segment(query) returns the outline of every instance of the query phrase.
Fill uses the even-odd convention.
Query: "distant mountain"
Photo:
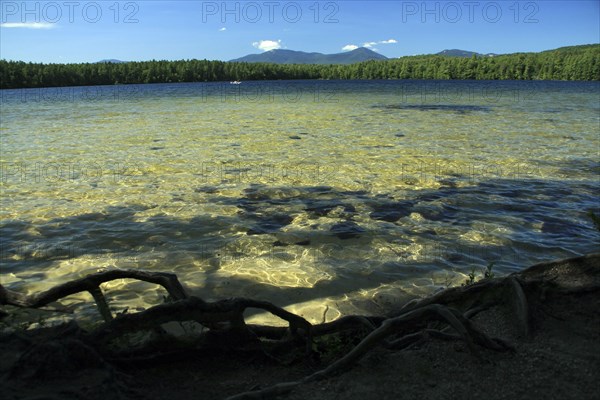
[[[564,53],[578,53],[582,51],[589,50],[597,49],[598,48],[598,44],[588,44],[586,45],[579,45],[562,47],[555,49],[546,50],[541,52],[542,53],[549,53],[554,52],[566,54]]]
[[[252,54],[236,59],[229,62],[242,62],[255,63],[259,62],[281,64],[349,64],[371,60],[385,60],[389,58],[366,48],[362,47],[351,51],[333,54],[325,54],[314,52],[310,53],[299,51],[288,50],[280,49],[272,50],[259,54]]]
[[[456,57],[471,58],[474,54],[478,57],[493,57],[498,55],[499,54],[491,53],[483,54],[475,52],[456,49],[448,49],[437,53],[435,54],[438,55],[452,57]]]
[[[127,61],[123,61],[116,59],[106,59],[95,62],[97,63],[124,63]]]

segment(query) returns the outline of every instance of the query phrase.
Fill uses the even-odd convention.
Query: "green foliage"
[[[468,278],[463,285],[470,285],[475,283],[475,268],[474,266],[471,270],[471,271],[468,276]]]
[[[495,275],[492,270],[495,263],[494,262],[490,262],[486,267],[484,271],[484,279],[491,279],[495,277]]]
[[[460,58],[435,55],[414,56],[378,61],[373,60],[347,65],[313,65],[227,62],[202,60],[157,61],[114,63],[53,64],[30,63],[0,60],[0,89],[48,87],[151,83],[232,81],[239,80],[345,79],[466,79],[489,80],[569,80],[600,81],[600,44],[568,47],[539,53],[519,53],[489,57]]]
[[[492,271],[495,263],[494,262],[490,262],[482,271],[482,278],[480,279],[491,279],[495,277],[495,275],[493,271]],[[468,275],[468,279],[466,279],[462,286],[473,285],[476,281],[476,272],[475,267],[473,267]]]
[[[313,349],[322,361],[326,363],[332,362],[351,351],[354,347],[360,343],[361,339],[367,333],[363,332],[359,334],[347,332],[342,332],[318,337],[314,339]]]

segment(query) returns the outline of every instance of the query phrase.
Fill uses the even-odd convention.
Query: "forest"
[[[598,81],[600,77],[600,44],[572,46],[536,53],[516,53],[491,57],[477,56],[465,58],[434,55],[410,56],[380,61],[369,61],[348,65],[312,65],[228,62],[191,59],[175,61],[155,60],[141,62],[58,64],[28,63],[20,61],[0,60],[0,89],[153,83],[198,82],[260,80],[329,79],[422,79],[533,80]]]

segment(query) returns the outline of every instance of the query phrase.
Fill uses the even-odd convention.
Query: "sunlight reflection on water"
[[[2,265],[0,276],[3,285],[30,293],[105,268],[130,268],[176,272],[192,293],[211,299],[235,296],[263,298],[305,315],[313,322],[332,319],[344,313],[379,313],[409,298],[462,282],[473,267],[480,269],[494,261],[496,274],[509,273],[536,262],[593,251],[600,239],[586,213],[598,207],[598,84],[590,83],[528,82],[341,82],[311,81],[307,82],[247,82],[232,88],[223,84],[130,85],[111,87],[2,90],[1,130],[2,161]],[[163,301],[163,292],[148,284],[117,281],[105,285],[115,311],[145,307]],[[90,301],[85,293],[71,301]]]

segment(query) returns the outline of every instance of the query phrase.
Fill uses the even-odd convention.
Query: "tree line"
[[[487,80],[547,80],[600,81],[600,44],[567,47],[538,53],[518,53],[491,57],[477,56],[466,58],[433,55],[411,56],[379,61],[367,61],[349,65],[326,65],[247,63],[201,60],[157,61],[110,63],[50,64],[0,60],[0,89],[123,84],[260,80],[333,79],[464,79]]]

